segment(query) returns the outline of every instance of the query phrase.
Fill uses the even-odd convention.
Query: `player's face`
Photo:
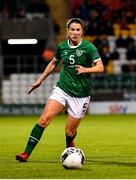
[[[68,29],[68,37],[74,44],[78,44],[81,40],[83,34],[83,30],[82,26],[78,23],[73,23],[75,22],[71,23],[69,28]]]

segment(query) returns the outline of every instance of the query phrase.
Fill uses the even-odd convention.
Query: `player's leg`
[[[69,96],[67,102],[68,119],[68,121],[66,127],[66,147],[75,146],[74,139],[75,138],[77,133],[77,129],[79,125],[81,120],[85,115],[86,112],[89,105],[90,100],[90,96],[88,97],[78,98]]]
[[[54,116],[55,116],[60,112],[63,110],[64,106],[62,104],[55,100],[51,99],[47,101],[47,103],[43,111],[43,112],[40,117],[38,122],[33,128],[30,135],[24,152],[18,155],[16,155],[16,160],[22,161],[22,162],[27,160],[30,155],[35,147],[39,141],[42,135],[44,130],[49,124],[52,120]]]
[[[77,133],[77,129],[80,123],[81,119],[73,117],[70,115],[68,115],[68,120],[65,128],[66,136],[66,147],[75,147],[74,139],[75,139]]]

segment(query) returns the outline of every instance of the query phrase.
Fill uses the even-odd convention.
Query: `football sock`
[[[73,137],[69,136],[66,134],[66,147],[70,147],[72,142],[73,141],[77,134],[77,131]]]
[[[36,124],[32,130],[29,138],[26,146],[25,151],[29,156],[37,144],[41,137],[45,128],[42,127],[38,124]]]

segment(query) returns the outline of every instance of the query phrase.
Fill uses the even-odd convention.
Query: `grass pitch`
[[[45,131],[42,138],[37,146],[33,152],[28,162],[24,163],[20,163],[15,160],[15,155],[23,151],[31,130],[37,121],[38,117],[34,116],[24,116],[0,117],[0,177],[1,179],[5,178],[6,179],[10,178],[15,179],[23,179],[27,178],[34,179],[110,179],[114,178],[119,179],[125,178],[130,179],[136,179],[136,115],[87,115],[82,121],[78,130],[78,134],[76,138],[76,146],[81,148],[84,152],[86,156],[86,160],[84,165],[82,169],[78,170],[65,170],[62,166],[60,162],[60,156],[62,152],[65,148],[65,134],[64,129],[66,121],[66,115],[58,115],[54,120],[48,127]]]

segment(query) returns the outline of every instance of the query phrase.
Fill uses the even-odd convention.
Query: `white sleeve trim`
[[[53,59],[56,61],[58,60],[54,57]]]
[[[100,58],[95,60],[92,62],[96,62],[102,59]]]

